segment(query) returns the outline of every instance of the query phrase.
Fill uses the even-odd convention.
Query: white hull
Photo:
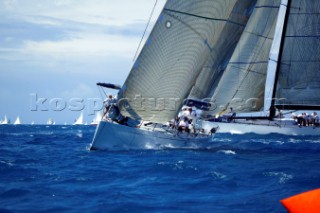
[[[93,140],[90,146],[90,149],[93,150],[97,149],[102,150],[106,149],[109,150],[115,150],[138,149],[148,149],[171,148],[196,148],[207,147],[212,141],[213,136],[205,135],[198,136],[196,137],[192,134],[182,133],[178,134],[170,132],[162,131],[155,131],[137,128],[130,127],[106,121],[101,121],[97,127]]]
[[[309,136],[320,135],[320,127],[304,126],[300,127],[292,122],[295,122],[292,120],[270,121],[265,120],[261,121],[254,121],[247,121],[239,122],[241,121],[226,123],[228,122],[203,122],[203,124],[206,128],[215,127],[219,127],[216,134],[222,133],[235,134],[247,134],[251,133],[263,135],[274,134],[279,134],[291,136],[304,136],[311,135]]]

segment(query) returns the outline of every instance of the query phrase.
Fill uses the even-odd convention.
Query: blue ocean
[[[261,136],[252,134],[243,136],[225,135],[216,136],[210,147],[203,149],[182,149],[177,148],[153,150],[89,151],[89,146],[95,130],[95,126],[83,126],[9,125],[0,125],[0,213],[21,212],[30,212],[34,213],[47,212],[182,212],[267,212],[286,212],[279,200],[302,192],[320,187],[320,137],[284,137],[279,135]]]

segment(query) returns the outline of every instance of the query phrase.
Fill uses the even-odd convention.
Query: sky
[[[0,0],[0,108],[0,121],[6,115],[13,123],[18,115],[22,123],[27,124],[34,122],[38,124],[45,124],[50,117],[58,124],[71,123],[79,116],[82,108],[84,115],[84,121],[90,123],[93,119],[95,111],[101,107],[101,100],[104,99],[96,85],[97,82],[108,82],[122,85],[126,78],[134,62],[133,60],[154,5],[157,3],[147,33],[151,30],[165,3],[165,0],[19,0]],[[116,91],[107,91],[107,93],[116,93]]]

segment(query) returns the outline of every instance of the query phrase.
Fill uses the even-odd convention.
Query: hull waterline
[[[204,126],[208,128],[213,127],[218,127],[217,134],[221,133],[234,134],[250,134],[250,133],[262,135],[275,134],[279,134],[291,136],[315,136],[320,135],[320,128],[311,126],[299,126],[292,123],[292,121],[272,122],[271,121],[267,123],[252,122],[242,123],[237,123],[229,122],[231,123],[223,122],[203,122]]]
[[[196,137],[195,135],[186,133],[181,133],[179,134],[166,131],[156,131],[148,130],[121,125],[114,123],[106,121],[101,121],[97,127],[95,133],[93,140],[90,146],[90,150],[115,150],[138,149],[149,149],[172,148],[196,148],[207,147],[212,141],[213,136],[205,135]]]

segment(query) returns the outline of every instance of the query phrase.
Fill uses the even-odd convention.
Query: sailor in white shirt
[[[179,132],[180,131],[184,131],[188,132],[190,131],[189,128],[189,122],[187,118],[188,117],[184,117],[184,118],[180,120],[178,127]]]
[[[106,114],[109,110],[113,103],[114,104],[116,103],[116,99],[114,98],[113,97],[110,93],[103,102],[105,107],[104,116],[106,115]]]

